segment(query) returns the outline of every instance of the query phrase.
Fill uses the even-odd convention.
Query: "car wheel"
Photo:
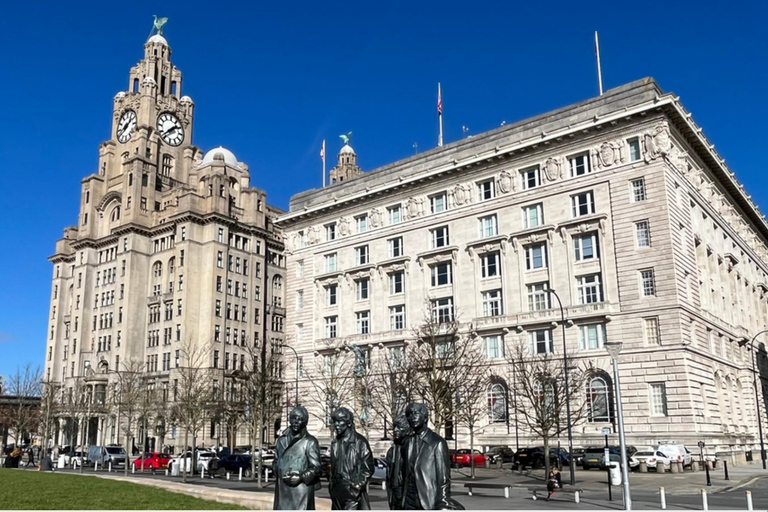
[[[543,458],[534,458],[532,462],[532,469],[540,469],[544,464]]]
[[[250,478],[251,474],[251,469],[249,468],[245,468],[243,471],[243,476],[246,478]]]

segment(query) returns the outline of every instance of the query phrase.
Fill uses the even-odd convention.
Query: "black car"
[[[587,470],[592,469],[606,469],[604,457],[605,446],[595,446],[586,448],[581,464],[583,469]],[[608,446],[611,462],[618,462],[621,460],[620,453],[620,448],[617,446]],[[629,460],[638,450],[633,446],[627,446],[627,457]],[[629,467],[633,467],[631,459],[630,463]]]
[[[521,448],[515,455],[513,466],[522,468],[529,467],[536,469],[545,467],[544,450],[543,446],[529,448]],[[562,448],[550,447],[549,452],[550,462],[550,466],[554,466],[558,465],[558,459],[560,465],[564,466],[568,464],[568,451]]]
[[[217,470],[219,475],[225,475],[227,472],[235,474],[239,473],[240,468],[242,468],[244,478],[249,478],[251,475],[251,466],[252,460],[250,455],[232,454],[220,459],[217,462],[218,469]]]
[[[491,463],[494,464],[500,459],[503,463],[512,462],[514,461],[515,454],[514,450],[507,446],[494,446],[489,448],[485,453]]]
[[[331,460],[330,456],[321,454],[323,453],[321,450],[320,462],[321,478],[325,478],[326,480],[330,482],[331,472]]]
[[[585,449],[579,448],[574,448],[572,452],[572,457],[574,460],[574,464],[576,465],[580,465],[582,464],[585,452]]]

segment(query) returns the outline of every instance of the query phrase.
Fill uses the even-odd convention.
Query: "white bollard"
[[[112,462],[110,459],[109,464],[109,471],[111,474],[112,470]]]
[[[131,470],[132,474],[135,474],[135,468],[136,468],[135,464],[132,464],[132,466]]]
[[[381,484],[381,488],[382,490],[386,491],[386,481],[382,480]]]
[[[229,480],[230,480],[230,472],[227,472],[226,475],[226,479]]]
[[[239,475],[238,480],[241,481],[242,481],[242,473],[243,468],[241,468],[243,467],[239,468]]]
[[[264,471],[265,477],[265,483],[268,483],[269,481],[268,475],[268,471],[265,467]]]
[[[708,507],[708,502],[706,489],[701,489],[702,505],[702,510],[706,510],[705,511],[709,510]]]
[[[580,495],[579,491],[575,491],[574,494],[574,500],[576,504],[580,503]],[[505,488],[505,497],[508,498],[508,488]]]
[[[753,506],[752,499],[751,491],[746,491],[747,506],[747,510],[751,511],[753,510]]]
[[[165,476],[168,476],[169,472],[167,468],[165,470]]]
[[[203,466],[201,466],[201,479],[204,479],[205,477],[205,467]]]
[[[666,505],[665,488],[660,486],[659,491],[660,495],[661,509],[664,510],[666,509]]]
[[[94,472],[97,472],[98,470],[98,461],[94,462]]]

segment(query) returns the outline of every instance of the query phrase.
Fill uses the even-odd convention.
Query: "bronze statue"
[[[410,403],[406,409],[406,418],[414,432],[413,436],[407,438],[403,447],[403,495],[401,509],[410,510],[463,510],[462,506],[451,498],[450,456],[446,442],[442,437],[428,428],[428,410],[423,403]]]
[[[367,485],[374,472],[374,457],[368,442],[366,438],[354,430],[354,417],[351,411],[343,407],[335,410],[332,414],[333,425],[336,435],[331,447],[331,474],[329,488],[333,510],[370,510],[370,505],[367,489]]]
[[[386,457],[387,466],[386,483],[388,501],[390,510],[402,509],[403,500],[403,478],[404,474],[403,461],[403,446],[406,439],[414,434],[405,415],[401,415],[393,421],[393,438],[394,444],[388,451]]]
[[[306,427],[309,419],[307,410],[301,405],[292,410],[289,416],[290,427],[283,432],[276,442],[275,459],[273,465],[276,479],[273,510],[315,510],[315,490],[320,488],[319,482],[321,470],[319,445],[316,438],[308,434]]]

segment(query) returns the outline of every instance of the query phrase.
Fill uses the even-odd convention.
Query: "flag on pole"
[[[438,147],[443,146],[443,134],[442,111],[441,85],[439,82],[438,85],[437,109],[439,124]]]
[[[322,160],[322,186],[325,187],[326,185],[326,166],[325,151],[326,143],[325,138],[322,143],[320,154],[320,156]]]
[[[438,115],[442,115],[442,106],[441,91],[441,87],[439,82],[438,84],[438,92],[437,105],[437,109]]]
[[[598,31],[595,31],[595,50],[597,65],[597,69],[599,89],[599,94],[602,95],[603,93],[603,87],[601,65],[599,44]]]

